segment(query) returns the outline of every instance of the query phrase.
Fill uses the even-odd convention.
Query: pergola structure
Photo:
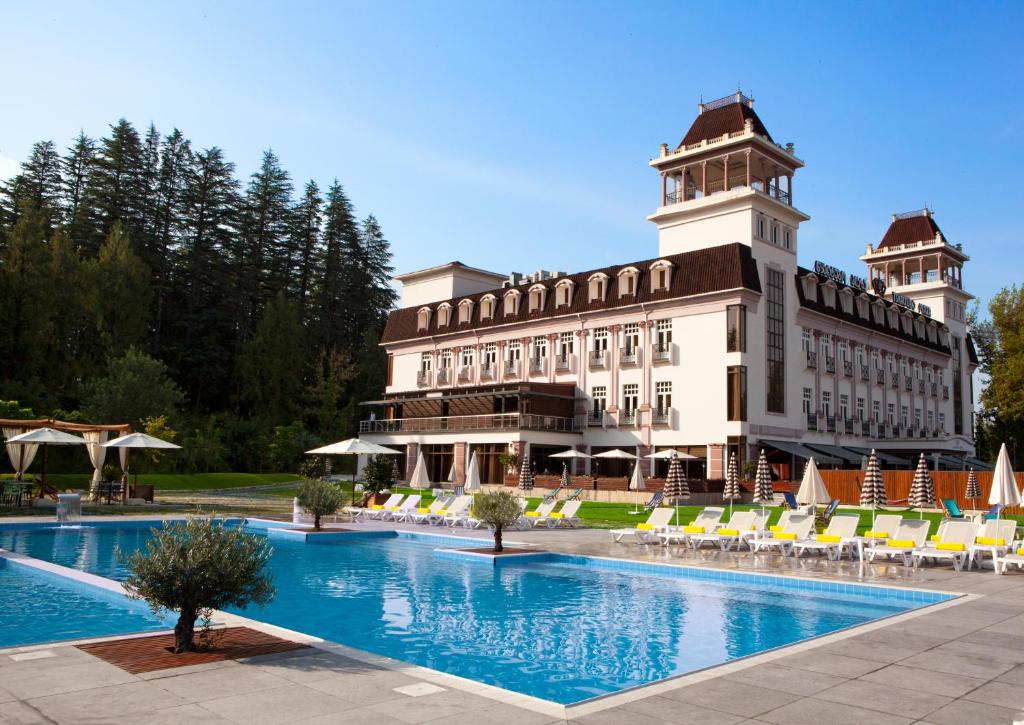
[[[117,436],[132,432],[130,424],[114,424],[104,425],[77,423],[57,420],[52,418],[42,419],[0,419],[0,427],[6,439],[38,428],[49,428],[85,437],[87,452],[94,469],[91,489],[94,491],[101,478],[101,472],[106,452],[103,446],[112,432]],[[19,480],[34,460],[38,445],[30,444],[6,443],[9,460]],[[120,461],[122,469],[126,471],[128,466],[128,449],[120,449]],[[123,490],[122,499],[126,496],[128,490]],[[44,461],[47,449],[44,445]]]

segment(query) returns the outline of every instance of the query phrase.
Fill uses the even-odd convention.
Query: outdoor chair
[[[659,491],[654,493],[649,501],[643,505],[644,510],[649,511],[659,507],[664,500],[664,491]]]
[[[798,511],[800,507],[798,503],[795,495],[791,492],[783,492],[782,495],[784,499],[785,505],[789,510],[794,511]]]
[[[795,543],[800,540],[807,539],[814,527],[814,517],[810,515],[793,513],[789,518],[784,530],[773,534],[772,538],[751,539],[749,543],[753,552],[758,553],[765,549],[777,549],[784,555],[790,553]]]
[[[719,524],[713,532],[694,534],[689,537],[689,541],[694,548],[700,548],[705,542],[717,545],[724,551],[730,550],[733,542],[741,541],[744,534],[748,532],[756,532],[761,512],[756,510],[744,510],[734,512],[727,524]],[[662,539],[672,535],[667,533]]]
[[[418,494],[411,495],[398,506],[385,510],[380,517],[381,520],[404,521],[413,513],[417,510],[422,496]]]
[[[362,517],[373,520],[382,519],[387,514],[389,514],[395,510],[405,497],[403,494],[392,494],[384,504],[380,505],[372,505],[363,510]]]
[[[834,560],[841,558],[843,551],[856,543],[854,538],[859,521],[859,515],[840,515],[832,517],[824,533],[815,535],[810,538],[797,541],[793,544],[794,554],[798,557],[807,551],[824,552],[829,559]]]
[[[534,511],[525,511],[524,515],[529,522],[531,526],[535,526],[534,522],[543,518],[552,512],[557,504],[556,500],[552,498],[543,500]]]
[[[583,488],[579,488],[569,494],[564,500],[567,501],[573,501],[578,500],[584,489]]]
[[[966,520],[967,516],[960,510],[954,499],[950,498],[940,499],[941,506],[944,512],[945,518],[956,520]]]
[[[681,527],[671,527],[666,531],[666,535],[661,537],[663,544],[668,544],[674,541],[693,547],[695,543],[693,537],[716,531],[724,512],[724,507],[705,507],[692,522]]]
[[[428,507],[419,507],[413,512],[407,515],[406,520],[418,524],[426,523],[431,516],[438,514],[439,511],[445,508],[456,499],[454,495],[448,495],[446,496],[440,496]]]
[[[974,542],[978,527],[975,523],[967,521],[950,521],[947,525],[941,540],[932,547],[924,547],[914,550],[912,555],[914,567],[918,567],[924,559],[941,560],[947,560],[952,562],[955,570],[960,571],[966,561],[969,554],[969,548]]]
[[[902,516],[895,514],[882,514],[875,517],[872,528],[865,532],[864,537],[870,540],[884,540],[894,537],[902,521]]]
[[[557,500],[557,496],[564,487],[560,483],[556,488],[545,496],[541,502],[546,503],[549,501],[553,501]]]
[[[1016,535],[1017,521],[1010,519],[993,519],[985,521],[978,533],[973,544],[969,547],[968,564],[968,569],[972,568],[976,562],[980,566],[981,560],[986,553],[990,555],[994,562],[1003,554],[1007,553],[1012,546]]]
[[[450,506],[445,509],[441,509],[429,519],[429,523],[434,524],[442,524],[446,526],[452,527],[459,523],[462,519],[469,518],[473,497],[470,495],[462,495],[456,497]]]
[[[657,539],[658,534],[665,532],[675,512],[673,508],[657,508],[652,511],[646,522],[637,525],[633,528],[624,528],[611,530],[614,542],[619,543],[626,536],[633,536],[637,543],[644,544],[654,543]]]
[[[899,558],[903,561],[904,566],[910,566],[912,562],[912,555],[914,551],[922,548],[926,545],[930,525],[930,521],[919,519],[912,519],[903,522],[884,543],[874,544],[865,548],[864,553],[870,563],[877,557],[882,557],[890,559]]]
[[[840,503],[840,499],[832,499],[824,511],[819,514],[816,514],[816,523],[821,523],[828,524],[834,515]]]
[[[549,528],[556,528],[564,524],[571,528],[575,528],[579,523],[579,518],[577,514],[581,504],[581,501],[566,501],[558,512],[552,511],[545,517],[533,519],[532,522],[534,527],[546,526]]]
[[[1024,569],[1024,542],[1016,542],[1015,549],[1012,553],[1007,553],[995,560],[995,569],[997,574],[1006,574],[1009,566],[1016,566],[1018,570]]]

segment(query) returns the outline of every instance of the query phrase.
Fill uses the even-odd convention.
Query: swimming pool
[[[501,559],[498,566],[470,562],[437,549],[452,546],[452,539],[405,535],[393,538],[350,536],[347,540],[316,544],[274,539],[273,571],[278,595],[266,609],[238,613],[353,647],[567,705],[688,672],[895,614],[949,598],[939,594],[590,558],[556,555],[530,560]],[[115,546],[132,551],[149,537],[148,526],[122,525],[63,531],[54,527],[0,531],[0,547],[112,578],[124,577],[114,555]]]

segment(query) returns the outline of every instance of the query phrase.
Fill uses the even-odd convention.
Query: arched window
[[[465,299],[459,303],[459,319],[458,317],[459,324],[469,323],[471,320],[473,305],[472,300]]]
[[[528,310],[530,313],[542,311],[544,308],[547,290],[545,286],[541,284],[536,284],[529,288],[529,306]]]
[[[504,315],[509,316],[516,315],[518,311],[519,300],[521,293],[517,290],[511,290],[504,295]]]
[[[431,309],[428,307],[423,307],[418,310],[417,315],[417,329],[420,331],[426,331],[429,327],[431,315]]]
[[[574,287],[574,283],[568,279],[563,279],[558,282],[555,287],[556,299],[556,307],[568,307],[572,302],[572,296]]]
[[[620,297],[627,296],[635,296],[637,293],[637,289],[639,281],[639,270],[634,267],[628,267],[618,271],[618,291]]]
[[[480,320],[488,320],[493,318],[496,300],[496,296],[489,294],[481,298],[480,303]]]
[[[438,308],[437,327],[447,327],[451,321],[451,305],[447,303],[442,303]]]
[[[588,278],[588,302],[598,301],[603,302],[605,299],[607,288],[608,276],[603,273],[595,273]]]
[[[662,259],[650,264],[651,288],[652,292],[669,290],[671,286],[672,263],[667,260]]]

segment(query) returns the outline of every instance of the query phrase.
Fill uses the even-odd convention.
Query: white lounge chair
[[[970,547],[968,559],[968,569],[972,568],[977,562],[978,566],[986,553],[994,560],[1009,551],[1016,537],[1017,521],[1010,519],[992,519],[984,522],[973,543]]]
[[[381,518],[385,512],[390,512],[399,505],[404,498],[404,494],[391,494],[387,501],[381,505],[371,505],[364,509],[361,517],[365,519],[375,520]]]
[[[900,558],[906,567],[911,565],[913,552],[922,548],[926,545],[930,528],[930,522],[926,520],[915,520],[911,519],[902,522],[891,538],[864,548],[864,553],[869,563],[879,557],[890,558]]]
[[[417,507],[417,510],[407,515],[406,520],[418,524],[426,523],[431,514],[435,514],[442,509],[446,508],[455,498],[452,494],[436,498],[428,507]]]
[[[706,543],[716,545],[725,550],[746,531],[754,531],[758,517],[759,512],[754,510],[735,511],[727,524],[720,524],[712,531],[690,534],[687,538],[691,546],[695,548],[700,548]],[[670,532],[667,536],[671,537],[674,533]]]
[[[378,517],[382,520],[389,520],[397,522],[405,521],[409,515],[416,511],[422,497],[420,494],[413,494],[404,500],[399,506],[387,509]]]
[[[523,515],[531,527],[536,526],[538,521],[541,521],[549,515],[554,510],[558,502],[553,496],[552,498],[542,501],[535,510],[529,511],[524,511]]]
[[[444,513],[439,522],[449,527],[454,527],[466,519],[470,518],[470,514],[473,497],[470,495],[463,495],[458,497]]]
[[[807,551],[824,552],[830,560],[836,560],[841,558],[843,551],[856,544],[855,536],[860,517],[856,515],[833,515],[824,533],[815,535],[809,538],[796,541],[793,545],[794,554],[798,557]]]
[[[997,558],[995,562],[996,574],[1006,574],[1009,566],[1015,566],[1019,569],[1024,569],[1024,541],[1017,541],[1009,552]]]
[[[790,553],[794,544],[800,540],[807,539],[814,527],[814,515],[793,513],[788,519],[783,532],[773,532],[772,538],[757,538],[749,540],[752,551],[758,553],[766,549],[777,549],[784,554]]]
[[[914,567],[918,567],[923,559],[946,560],[951,561],[957,572],[961,570],[969,555],[969,548],[974,542],[978,527],[974,522],[966,521],[949,521],[946,527],[941,540],[932,547],[923,547],[914,551],[912,555]]]
[[[882,514],[875,517],[871,528],[864,535],[866,539],[874,541],[883,541],[894,537],[902,521],[902,516],[895,514]]]
[[[570,528],[574,528],[579,524],[580,520],[577,514],[582,502],[578,501],[566,501],[558,512],[553,511],[545,517],[538,519],[536,518],[532,519],[533,527],[546,526],[549,528],[556,528],[564,525]]]
[[[662,543],[666,545],[674,542],[692,546],[691,536],[714,532],[724,514],[724,508],[718,507],[705,507],[691,522],[682,526],[669,526],[659,537]]]
[[[611,533],[615,542],[621,542],[624,537],[633,536],[637,543],[644,544],[654,543],[657,539],[658,534],[665,532],[675,512],[673,508],[663,508],[655,508],[651,513],[646,522],[637,525],[633,528],[612,529]]]

